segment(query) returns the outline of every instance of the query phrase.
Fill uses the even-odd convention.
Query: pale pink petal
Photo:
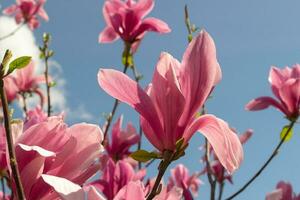
[[[98,80],[100,87],[106,91],[109,94],[115,98],[119,99],[119,100],[128,104],[134,108],[144,118],[149,122],[151,122],[151,126],[154,131],[155,129],[155,134],[151,134],[148,132],[146,136],[150,140],[152,144],[158,148],[162,146],[162,141],[158,140],[157,134],[162,134],[162,128],[159,121],[155,108],[149,96],[145,92],[145,91],[140,88],[136,82],[132,80],[127,76],[122,73],[115,70],[107,69],[100,69],[98,76]],[[145,134],[148,131],[144,130]]]
[[[114,41],[118,39],[119,37],[115,30],[113,30],[115,29],[109,26],[107,26],[99,35],[99,40],[98,38],[99,43],[109,43]]]
[[[39,16],[45,20],[45,21],[49,21],[49,17],[45,10],[43,10],[45,9],[41,7],[38,12]]]
[[[157,66],[153,76],[152,83],[152,91],[154,91],[154,95],[149,94],[152,98],[152,102],[156,102],[157,109],[162,120],[161,122],[164,130],[163,134],[158,135],[159,139],[164,142],[164,148],[171,150],[175,148],[175,144],[176,142],[182,134],[182,133],[175,134],[183,130],[177,130],[177,128],[179,119],[184,109],[185,101],[180,89],[179,83],[176,76],[175,69],[179,67],[180,63],[169,54],[165,53],[162,53],[157,64]]]
[[[285,107],[284,109],[281,104],[277,101],[271,97],[268,97],[264,96],[262,97],[261,97],[251,100],[245,107],[246,110],[253,111],[262,110],[268,108],[270,106],[272,106],[276,108],[285,113],[286,113]]]
[[[54,191],[58,193],[60,197],[64,200],[80,200],[85,199],[85,196],[84,191],[79,185],[75,184],[68,180],[64,178],[53,176],[44,174],[40,176],[42,177],[42,179],[50,186],[54,189]]]
[[[6,8],[2,11],[4,13],[2,14],[10,15],[17,11],[18,8],[17,5],[14,5],[10,6]]]
[[[239,138],[242,144],[246,143],[250,138],[253,134],[253,130],[252,129],[248,129],[246,132],[240,135],[239,134]]]
[[[191,116],[193,116],[204,103],[211,92],[213,87],[216,83],[221,77],[221,70],[216,57],[216,50],[214,42],[210,35],[206,31],[202,30],[199,35],[194,38],[191,42],[183,55],[181,72],[180,81],[181,88],[183,93],[186,100],[186,105],[181,120],[183,126]]]
[[[282,191],[281,189],[277,189],[271,192],[266,195],[266,200],[282,200]]]
[[[134,10],[136,14],[139,18],[143,18],[150,13],[154,6],[154,1],[152,0],[139,0],[133,7]]]
[[[133,35],[134,38],[138,38],[141,35],[145,33],[143,32],[149,31],[161,33],[169,33],[171,30],[168,25],[163,21],[159,19],[155,18],[147,18],[140,24],[139,28],[135,31]]]
[[[105,21],[108,26],[112,26],[110,19],[110,15],[114,14],[112,13],[117,13],[120,8],[125,7],[125,3],[122,1],[118,1],[115,0],[111,1],[105,1],[104,5],[102,10],[104,18]]]
[[[114,198],[113,200],[133,200],[131,199],[139,200],[143,200],[147,199],[145,197],[146,194],[145,194],[142,182],[138,181],[134,182],[130,182],[121,189]]]
[[[191,124],[189,128],[184,134],[185,141],[188,142],[191,136],[197,131],[203,134],[211,145],[218,158],[223,166],[231,173],[235,171],[240,165],[243,159],[243,150],[242,145],[237,135],[231,130],[226,122],[212,115],[203,115],[197,119]]]

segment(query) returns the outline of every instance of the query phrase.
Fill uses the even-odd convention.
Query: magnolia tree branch
[[[10,165],[11,166],[12,174],[14,181],[16,185],[16,189],[18,197],[19,200],[23,200],[26,198],[25,197],[22,185],[16,157],[14,145],[12,136],[10,120],[10,116],[8,108],[8,103],[5,91],[4,90],[4,82],[2,78],[0,81],[0,93],[2,106],[4,118],[4,122],[6,135],[6,140],[8,149]]]
[[[226,198],[226,200],[230,200],[234,198],[244,191],[254,180],[258,177],[269,164],[278,153],[279,150],[282,145],[286,139],[289,134],[289,133],[292,129],[297,120],[298,119],[293,119],[295,120],[291,120],[291,121],[286,132],[278,144],[275,148],[270,156],[267,160],[257,172],[253,175],[251,179],[244,184],[239,190],[230,196],[231,197]]]

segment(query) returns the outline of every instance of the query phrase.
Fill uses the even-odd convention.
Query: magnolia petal
[[[282,102],[284,102],[284,103],[288,109],[290,115],[294,115],[298,116],[299,114],[300,96],[300,79],[295,79],[291,78],[283,84],[282,88],[279,90],[279,94]]]
[[[158,135],[160,140],[163,141],[165,149],[173,150],[175,148],[175,144],[181,135],[177,134],[177,129],[179,119],[183,111],[185,103],[185,100],[180,90],[179,82],[178,82],[176,74],[175,69],[179,67],[180,63],[169,54],[167,53],[162,53],[159,60],[155,71],[153,76],[152,83],[152,87],[149,91],[153,101],[158,109],[164,131],[164,134]]]
[[[133,35],[134,35],[134,38],[139,38],[139,36],[144,34],[147,31],[149,31],[161,33],[167,33],[171,32],[171,30],[168,25],[163,21],[159,19],[155,18],[148,18],[144,20],[139,27],[135,32]]]
[[[4,13],[2,14],[10,15],[17,11],[18,8],[17,5],[13,5],[8,7],[2,11]]]
[[[99,43],[109,43],[114,41],[118,39],[119,37],[115,30],[112,27],[108,26],[99,34],[99,40],[98,38]]]
[[[286,109],[284,109],[280,103],[271,97],[264,96],[262,97],[261,97],[251,100],[245,107],[246,110],[253,111],[262,110],[268,108],[270,106],[272,106],[280,110],[285,113],[286,113]]]
[[[158,146],[162,146],[162,141],[159,140],[156,134],[162,134],[162,128],[155,108],[151,99],[146,93],[136,82],[132,80],[127,76],[122,73],[115,70],[109,69],[100,69],[98,75],[98,80],[100,87],[113,97],[121,101],[126,103],[135,109],[143,118],[149,122],[154,132],[150,132],[144,129],[145,134],[147,131],[147,137],[153,145]]]
[[[140,200],[144,200],[146,199],[145,196],[144,188],[142,182],[139,181],[133,182],[134,181],[130,182],[121,189],[114,198],[113,200],[133,200],[131,199]]]
[[[38,15],[46,21],[49,21],[49,17],[45,10],[43,10],[45,9],[41,7],[38,12]]]
[[[223,166],[227,169],[229,173],[233,173],[240,165],[243,159],[243,150],[242,145],[237,135],[230,128],[226,122],[212,115],[203,115],[195,120],[190,126],[183,136],[187,142],[188,142],[192,135],[197,131],[203,134],[211,145],[216,155]]]
[[[154,6],[154,1],[152,0],[140,0],[135,4],[134,4],[133,8],[136,14],[140,19],[143,18],[150,13]]]
[[[75,184],[68,180],[64,178],[54,176],[50,175],[43,174],[41,176],[44,181],[54,189],[54,191],[58,193],[60,197],[64,200],[81,200],[85,198],[85,196],[84,192],[80,186],[76,184]]]
[[[180,76],[180,83],[183,94],[186,100],[186,105],[181,120],[181,124],[185,125],[190,118],[190,116],[193,116],[197,111],[204,103],[211,92],[216,83],[221,79],[221,70],[218,62],[216,56],[216,48],[213,40],[209,34],[206,31],[202,30],[199,35],[194,38],[190,43],[185,52],[183,56],[182,62],[182,66]]]

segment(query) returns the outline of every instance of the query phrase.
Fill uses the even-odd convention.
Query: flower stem
[[[27,107],[26,98],[26,94],[25,93],[21,93],[21,94],[23,101],[23,110],[25,114],[26,118],[27,116],[27,111],[28,111]]]
[[[112,110],[107,118],[106,124],[105,128],[103,132],[104,132],[104,138],[102,142],[102,145],[106,145],[105,144],[107,140],[107,134],[116,111],[119,104],[119,100],[117,99],[115,99],[114,104]],[[123,51],[124,63],[123,61],[124,65],[123,72],[125,75],[129,66],[130,68],[130,58],[133,58],[130,56],[132,56],[130,52],[131,50],[131,44],[127,43],[125,43],[124,52]]]
[[[49,75],[49,70],[48,59],[46,56],[44,60],[45,62],[45,71],[44,73],[46,85],[47,99],[47,114],[49,118],[51,115],[51,99],[50,90]]]
[[[222,173],[221,182],[219,184],[219,193],[218,200],[221,200],[222,198],[223,193],[225,184],[224,179],[224,175],[225,171],[224,173],[224,168],[222,168]]]
[[[161,188],[159,188],[161,184],[161,180],[168,167],[171,163],[173,159],[173,152],[171,151],[166,150],[163,154],[163,159],[159,165],[158,169],[159,171],[157,176],[153,187],[151,191],[147,197],[146,200],[152,200],[156,195],[160,193]]]
[[[213,174],[210,163],[209,159],[210,155],[209,156],[210,152],[210,146],[206,138],[205,140],[205,144],[206,148],[205,157],[206,167],[208,180],[210,185],[210,198],[211,200],[215,200],[215,195],[216,181],[213,179],[212,174]]]
[[[11,130],[10,117],[9,111],[8,108],[8,104],[6,94],[4,90],[4,82],[1,78],[0,83],[0,93],[3,111],[5,128],[6,132],[6,138],[8,149],[10,164],[12,172],[12,175],[14,179],[16,186],[17,193],[18,197],[19,200],[23,200],[26,198],[25,197],[21,181],[20,174],[18,168],[14,146]]]
[[[280,141],[273,151],[269,158],[267,160],[257,172],[253,175],[251,179],[244,184],[239,190],[230,196],[231,197],[226,198],[226,200],[230,200],[237,196],[238,195],[242,192],[258,177],[269,164],[278,153],[279,150],[282,145],[287,137],[289,133],[292,129],[294,125],[296,122],[296,120],[292,120],[289,125],[287,130],[284,136]]]

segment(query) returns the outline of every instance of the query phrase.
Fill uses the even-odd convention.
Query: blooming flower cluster
[[[47,62],[54,53],[48,49],[50,35],[44,35],[44,46],[40,47],[41,55],[45,62],[45,74],[35,75],[35,65],[27,55],[10,62],[12,56],[8,50],[0,64],[0,87],[1,107],[3,114],[0,118],[0,179],[4,186],[0,192],[0,199],[14,199],[47,200],[58,199],[71,200],[75,199],[102,200],[192,200],[201,194],[199,189],[203,182],[198,178],[206,173],[211,189],[211,199],[215,199],[216,185],[220,187],[219,199],[221,199],[224,185],[228,181],[233,184],[233,174],[240,166],[244,158],[243,146],[253,134],[252,128],[240,135],[225,121],[208,112],[202,112],[210,96],[221,80],[222,76],[221,67],[217,58],[216,47],[212,36],[204,29],[195,34],[196,29],[191,26],[186,7],[186,22],[189,32],[189,43],[180,62],[167,52],[161,53],[154,71],[151,82],[143,89],[136,74],[133,58],[139,44],[147,32],[167,33],[171,31],[166,22],[156,18],[146,18],[154,6],[154,0],[105,0],[103,7],[103,15],[106,26],[99,36],[99,43],[111,43],[119,38],[125,43],[122,59],[124,66],[123,72],[111,69],[100,69],[97,76],[99,87],[115,99],[115,103],[112,112],[108,114],[103,130],[98,125],[86,123],[77,123],[70,126],[66,124],[64,111],[51,111],[50,91],[51,87]],[[281,111],[291,123],[283,137],[266,163],[250,181],[228,199],[232,199],[246,188],[266,167],[275,156],[299,117],[300,111],[300,64],[282,69],[272,66],[269,77],[272,90],[276,98],[263,96],[250,101],[246,106],[247,110],[256,111],[272,106]],[[38,16],[48,21],[48,16],[44,8],[45,0],[17,0],[15,4],[2,11],[9,15],[14,14],[17,23],[27,24],[32,30],[39,26]],[[201,133],[205,140],[196,141],[206,149],[202,158],[204,169],[199,172],[193,172],[183,164],[173,164],[187,154],[187,149],[196,132]],[[300,196],[294,193],[291,184],[281,181],[273,192],[267,194],[266,200],[300,200]],[[135,127],[132,123],[126,123],[126,129],[122,127],[124,116],[114,119],[118,105],[122,102],[127,104],[139,114],[139,125]],[[23,106],[24,119],[10,119],[15,116],[10,110],[15,100],[21,101]],[[34,93],[40,97],[40,104],[31,109],[26,107],[26,99]],[[149,171],[155,161],[159,161],[157,177],[151,177]],[[146,151],[142,142],[144,136],[153,147],[151,151]],[[175,166],[170,171],[170,175],[165,183],[163,178],[170,166]],[[133,69],[135,81],[126,74],[127,69]],[[44,96],[47,96],[48,110],[46,115],[44,107]],[[9,188],[9,193],[5,192],[4,188]]]

